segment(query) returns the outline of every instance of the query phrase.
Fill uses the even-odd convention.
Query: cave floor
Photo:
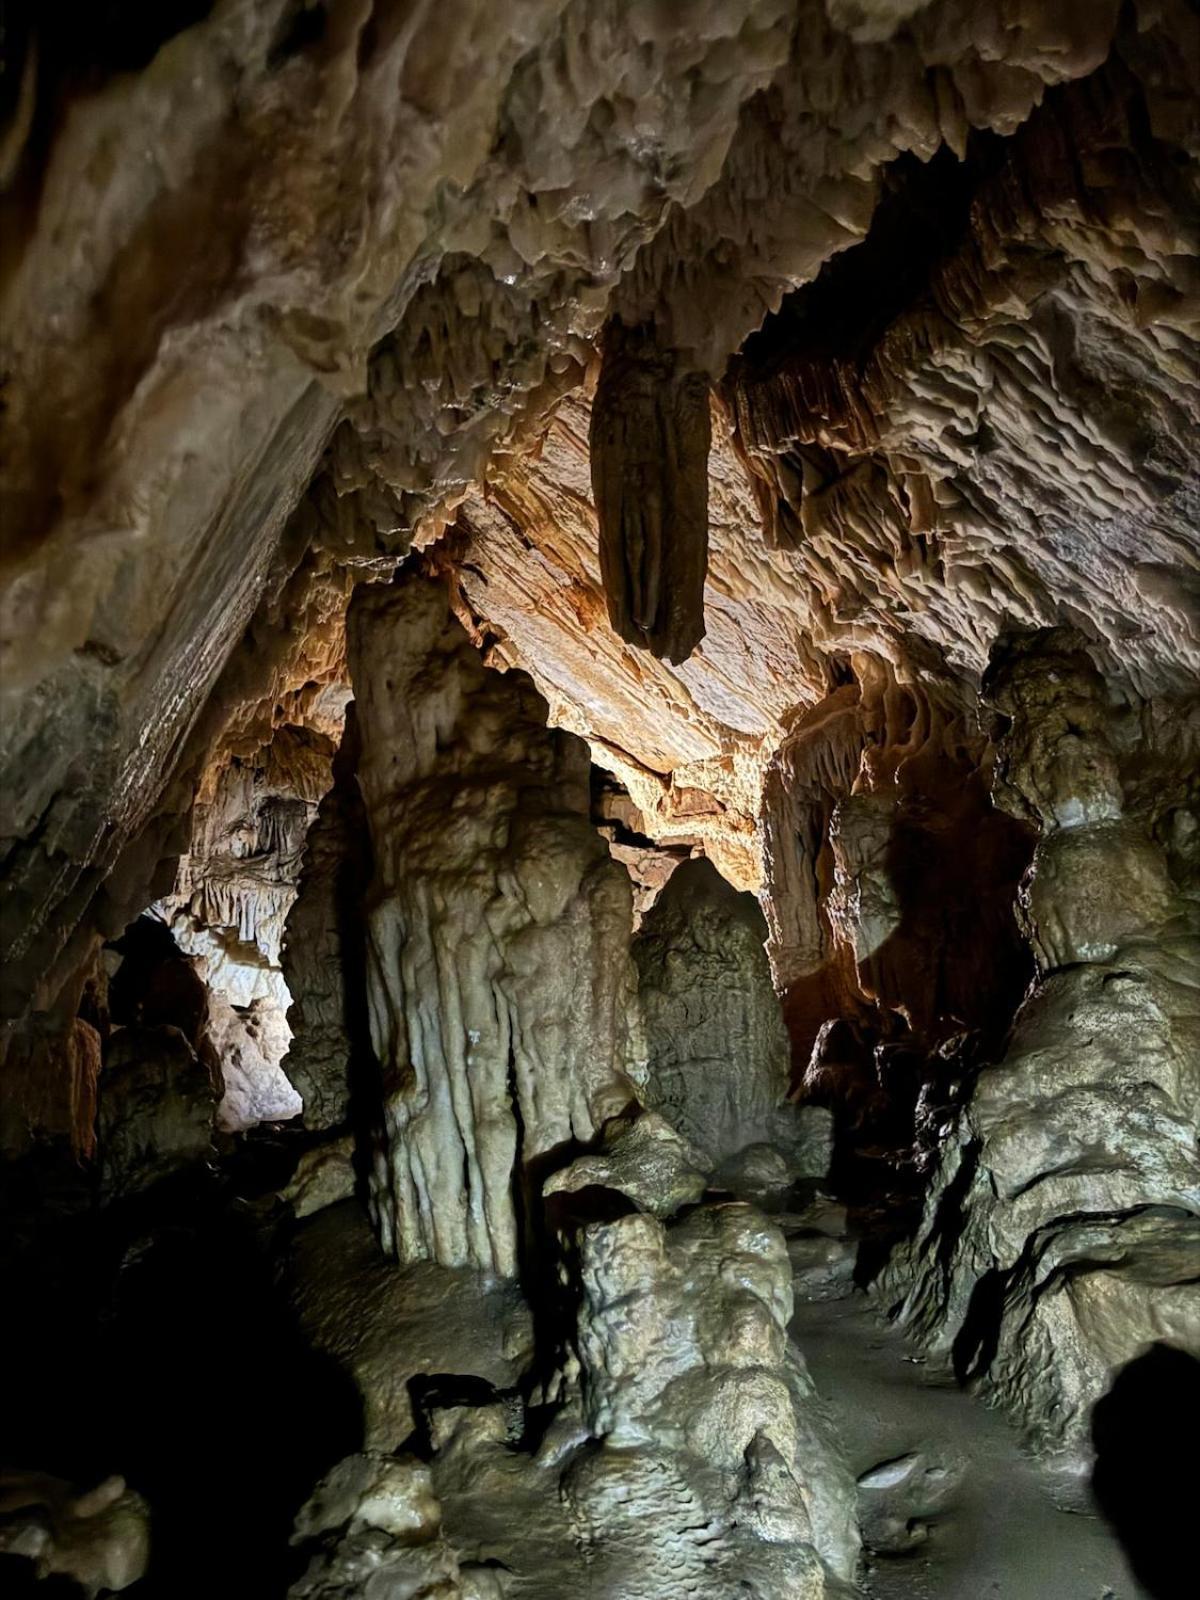
[[[1021,1451],[1017,1433],[1001,1415],[929,1368],[899,1330],[886,1326],[865,1294],[856,1292],[843,1299],[799,1303],[791,1331],[837,1427],[853,1474],[883,1480],[877,1490],[864,1489],[860,1503],[888,1496],[887,1480],[903,1469],[887,1467],[915,1454],[920,1474],[932,1467],[927,1515],[909,1488],[898,1490],[900,1513],[910,1512],[924,1541],[904,1553],[883,1555],[866,1550],[862,1592],[874,1600],[1148,1600],[1149,1593],[1133,1577],[1119,1545],[1102,1517],[1058,1509],[1036,1464]]]

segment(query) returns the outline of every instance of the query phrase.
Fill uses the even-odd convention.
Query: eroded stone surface
[[[480,0],[456,0],[435,51],[424,26],[395,27],[365,7],[309,33],[278,0],[249,12],[220,6],[168,39],[153,31],[131,52],[138,71],[102,71],[46,140],[29,138],[39,97],[72,90],[31,65],[5,161],[16,181],[5,302],[9,381],[6,496],[14,550],[5,601],[5,693],[38,714],[6,719],[6,933],[13,1009],[52,1004],[77,964],[76,934],[105,915],[114,872],[151,874],[165,851],[154,818],[181,805],[168,790],[198,716],[248,623],[264,635],[280,622],[278,600],[312,553],[312,526],[288,519],[331,437],[330,475],[367,519],[351,559],[375,561],[420,523],[434,533],[492,455],[578,381],[610,312],[711,376],[788,293],[867,235],[885,171],[899,156],[970,155],[974,129],[1030,140],[1024,167],[1046,182],[995,185],[981,247],[942,297],[949,329],[921,317],[888,345],[879,388],[905,351],[944,347],[928,398],[903,391],[893,427],[886,402],[850,438],[850,471],[810,454],[808,423],[773,403],[738,405],[739,438],[757,477],[797,498],[807,457],[815,535],[806,542],[824,648],[889,642],[902,616],[925,632],[947,617],[956,659],[986,653],[980,562],[1028,500],[997,495],[998,526],[952,417],[988,396],[984,424],[1104,534],[1041,581],[1007,548],[1004,607],[1039,621],[1055,594],[1112,618],[1109,594],[1152,622],[1137,668],[1150,673],[1189,652],[1190,587],[1169,540],[1153,536],[1108,584],[1095,555],[1154,525],[1142,511],[1179,477],[1170,445],[1189,406],[1188,240],[1158,156],[1192,148],[1187,89],[1190,14],[1177,3],[1119,29],[1115,0],[1082,11],[938,0],[911,13],[750,0],[693,13],[685,30],[640,6],[606,12],[531,0],[503,19]],[[940,494],[976,541],[927,560],[918,541]],[[1073,440],[1062,471],[1014,420],[1025,408],[1062,422]],[[1078,302],[1096,306],[1102,338],[1068,351],[1058,334]],[[1117,92],[1068,94],[1072,83],[1099,69],[1116,34]],[[1154,394],[1149,446],[1114,395]],[[837,431],[843,378],[817,385]],[[870,627],[856,595],[890,588]],[[1122,166],[1144,123],[1159,142]],[[829,518],[857,531],[822,546]],[[1136,207],[1117,201],[1114,174],[1138,196]],[[1145,91],[1143,120],[1120,109]],[[975,290],[995,264],[998,293]],[[910,485],[917,532],[903,530]]]
[[[100,1083],[97,1142],[102,1191],[111,1198],[129,1195],[162,1178],[211,1161],[215,1156],[213,1137],[217,1095],[209,1068],[200,1060],[177,1027],[125,1027],[115,1033],[107,1047]]]
[[[517,1203],[533,1163],[569,1141],[589,1142],[605,1120],[637,1096],[629,1074],[640,1072],[629,933],[632,913],[628,879],[590,823],[587,750],[573,735],[547,729],[545,706],[523,675],[489,673],[448,607],[444,587],[417,574],[388,587],[361,589],[350,617],[350,653],[362,740],[359,776],[371,832],[375,869],[369,893],[367,982],[373,1046],[382,1071],[385,1136],[373,1169],[374,1210],[385,1248],[403,1261],[424,1259],[515,1274],[521,1244]]]
[[[543,1188],[544,1195],[571,1194],[594,1187],[613,1190],[629,1199],[638,1209],[661,1218],[670,1217],[687,1204],[699,1201],[707,1185],[708,1159],[677,1132],[665,1118],[653,1112],[641,1112],[632,1117],[614,1117],[605,1125],[601,1151],[583,1156],[551,1175]]]
[[[136,1584],[147,1572],[150,1553],[150,1520],[145,1500],[116,1475],[85,1491],[48,1475],[7,1470],[0,1475],[0,1553],[30,1559],[37,1579],[65,1580],[90,1600],[103,1593],[120,1592]]]
[[[1176,706],[1170,750],[1156,743],[1162,719],[1136,703],[1115,709],[1081,640],[1060,632],[1017,641],[998,662],[989,688],[1013,726],[1001,749],[1001,795],[1032,810],[1043,826],[1025,895],[1025,913],[1042,977],[1020,1012],[1005,1059],[982,1075],[945,1151],[919,1240],[889,1277],[893,1287],[915,1272],[904,1317],[953,1354],[960,1372],[981,1374],[1020,1414],[1043,1447],[1086,1453],[1089,1412],[1121,1367],[1157,1338],[1200,1349],[1200,1294],[1186,1261],[1200,1207],[1200,1171],[1194,1137],[1200,1109],[1200,1035],[1196,1032],[1200,966],[1190,868],[1170,861],[1159,840],[1193,780],[1170,776],[1178,767],[1195,774],[1194,712]]]
[[[439,1534],[440,1508],[432,1489],[428,1467],[411,1457],[361,1454],[344,1459],[323,1479],[297,1517],[292,1543],[304,1546],[322,1542],[303,1575],[288,1591],[291,1600],[335,1600],[350,1593],[404,1596],[406,1600],[462,1600],[458,1562]]]
[[[490,1279],[476,1271],[419,1263],[400,1271],[382,1258],[365,1215],[352,1199],[313,1215],[297,1233],[290,1270],[300,1323],[313,1347],[330,1356],[351,1375],[362,1401],[364,1446],[387,1455],[409,1439],[417,1420],[412,1382],[436,1374],[457,1374],[503,1390],[512,1387],[529,1359],[532,1337],[528,1309],[515,1285]]]
[[[572,1524],[598,1587],[647,1596],[661,1593],[671,1571],[702,1594],[721,1594],[734,1577],[752,1579],[761,1592],[819,1596],[826,1592],[822,1562],[843,1579],[851,1576],[858,1553],[850,1481],[837,1457],[803,1364],[786,1339],[792,1304],[789,1261],[778,1230],[747,1205],[703,1207],[669,1229],[644,1215],[586,1227],[582,1240],[583,1297],[578,1330],[585,1421],[604,1449],[575,1458],[563,1482]]]
[[[704,858],[684,862],[674,872],[644,920],[633,945],[649,1056],[644,1097],[705,1153],[712,1168],[721,1165],[747,1144],[777,1141],[799,1158],[815,1152],[802,1149],[799,1112],[784,1103],[789,1081],[789,1045],[765,950],[767,925],[753,896],[733,890]]]

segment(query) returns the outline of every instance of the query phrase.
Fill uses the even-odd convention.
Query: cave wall
[[[1138,1340],[1192,1337],[1185,1263],[1194,1230],[1195,748],[1186,698],[1200,669],[1196,508],[1197,15],[1184,0],[1034,6],[1023,0],[749,0],[677,14],[646,5],[458,0],[440,7],[223,3],[116,28],[98,65],[39,23],[4,130],[1,280],[5,381],[0,691],[4,1141],[18,1149],[40,1134],[86,1158],[102,1081],[101,946],[174,885],[207,780],[293,724],[336,735],[345,699],[344,611],[355,582],[350,646],[364,742],[358,777],[372,849],[365,990],[382,1083],[373,1196],[380,1234],[394,1254],[515,1272],[536,1186],[632,1096],[645,1056],[629,999],[628,885],[589,826],[586,742],[626,786],[652,839],[701,845],[737,888],[762,890],[803,1093],[841,1092],[867,1119],[908,1081],[903,1140],[928,1136],[934,1189],[916,1241],[884,1279],[910,1324],[1032,1418],[1047,1443],[1079,1449],[1089,1403]],[[327,810],[310,847],[314,947],[337,955],[344,934],[329,892]],[[301,999],[322,1075],[339,1064],[333,984]],[[1071,646],[1009,646],[987,688],[1001,721],[979,724],[980,687],[997,642],[1069,623]],[[1036,828],[1041,836],[1024,906],[1031,957],[1022,957],[1010,903]],[[415,544],[441,580],[386,581]],[[1004,1042],[1031,958],[1039,981]],[[322,1122],[344,1116],[336,1072]]]
[[[218,1118],[224,1131],[236,1131],[266,1120],[291,1118],[301,1112],[301,1098],[280,1067],[289,1043],[287,1016],[291,999],[280,961],[286,920],[297,895],[302,855],[322,796],[331,782],[332,744],[321,731],[284,724],[265,747],[245,756],[232,754],[204,777],[193,813],[190,848],[179,860],[175,883],[154,909],[170,926],[179,948],[191,957],[209,996],[209,1033],[222,1064],[225,1087]]]

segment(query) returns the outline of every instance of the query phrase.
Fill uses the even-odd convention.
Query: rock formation
[[[223,1066],[225,1089],[219,1113],[220,1126],[233,1132],[266,1120],[296,1116],[302,1100],[279,1066],[290,1042],[286,1017],[291,999],[281,970],[281,948],[287,916],[296,896],[302,851],[321,796],[330,782],[330,747],[324,735],[284,726],[253,761],[234,756],[208,779],[195,808],[190,851],[180,859],[175,888],[158,904],[181,949],[196,958],[197,971],[209,993],[209,1030]]]
[[[626,330],[614,323],[605,332],[602,369],[593,403],[589,441],[593,488],[600,536],[600,569],[613,628],[621,637],[671,662],[684,662],[702,638],[708,538],[708,462],[710,426],[708,383],[703,373],[680,369],[675,353],[658,349],[652,330]]]
[[[280,960],[281,972],[291,999],[286,1021],[291,1035],[282,1068],[302,1099],[304,1126],[319,1131],[345,1124],[352,1108],[354,1058],[362,1050],[366,1031],[362,901],[370,870],[366,819],[356,779],[357,725],[351,710],[333,770],[333,780],[307,832],[296,897],[286,922]]]
[[[404,1595],[412,1600],[463,1600],[466,1595],[482,1598],[478,1589],[463,1590],[461,1570],[452,1550],[439,1535],[440,1508],[431,1488],[429,1468],[413,1458],[361,1455],[345,1458],[320,1484],[298,1516],[293,1543],[312,1546],[323,1540],[325,1548],[314,1554],[303,1577],[288,1591],[292,1600],[335,1600],[367,1582],[377,1591]]]
[[[634,944],[648,1060],[644,1097],[705,1154],[711,1172],[752,1144],[779,1143],[794,1160],[796,1175],[823,1176],[828,1163],[818,1128],[802,1129],[802,1122],[823,1122],[821,1111],[797,1111],[785,1103],[789,1085],[789,1043],[766,955],[767,924],[753,896],[733,890],[703,857],[678,866],[646,916]]]
[[[1091,1409],[1124,1365],[1159,1338],[1200,1353],[1200,1295],[1195,1272],[1200,1171],[1194,1136],[1200,1114],[1200,1035],[1197,1022],[1200,954],[1192,893],[1196,864],[1167,843],[1188,834],[1197,761],[1196,706],[1113,705],[1082,639],[1053,630],[1009,642],[989,674],[988,693],[1008,729],[1001,744],[1000,797],[1037,820],[1041,833],[1023,895],[1024,916],[1038,961],[1039,981],[1021,1008],[1004,1060],[983,1072],[941,1159],[918,1243],[891,1275],[893,1284],[916,1273],[901,1314],[952,1355],[959,1374],[979,1376],[1015,1408],[1042,1449],[1086,1456]]]
[[[146,1503],[118,1477],[110,1478],[83,1493],[64,1482],[44,1475],[0,1474],[0,1551],[31,1558],[37,1577],[64,1580],[92,1600],[99,1594],[121,1592],[145,1577],[149,1560],[149,1529]]]
[[[200,1061],[179,1029],[168,1027],[125,1027],[115,1035],[107,1049],[101,1083],[97,1136],[102,1191],[109,1197],[125,1196],[196,1162],[205,1162],[214,1158],[213,1137],[217,1092],[209,1068]]]
[[[857,1550],[849,1479],[830,1449],[814,1393],[785,1333],[791,1310],[790,1269],[782,1237],[748,1206],[704,1207],[671,1228],[641,1214],[591,1226],[582,1235],[578,1347],[584,1375],[584,1421],[604,1448],[574,1460],[562,1490],[589,1575],[599,1591],[653,1597],[674,1583],[700,1595],[723,1595],[732,1581],[751,1585],[750,1593],[826,1594],[822,1557],[834,1575],[852,1576]]]
[[[522,675],[488,673],[449,607],[441,584],[416,577],[359,591],[350,615],[350,656],[362,742],[359,771],[375,864],[367,903],[367,986],[374,1049],[383,1079],[384,1139],[374,1163],[374,1207],[383,1247],[404,1262],[425,1259],[515,1274],[529,1215],[529,1176],[557,1147],[590,1141],[603,1122],[632,1098],[640,1062],[628,945],[632,911],[628,880],[590,824],[588,752],[575,736],[547,729],[545,705]]]
[[[633,0],[186,0],[180,5],[9,9],[0,86],[0,315],[4,383],[0,577],[0,1182],[6,1215],[0,1401],[18,1457],[59,1487],[0,1514],[0,1583],[63,1576],[188,1600],[229,1570],[256,1596],[505,1595],[832,1597],[857,1579],[856,1495],[787,1324],[814,1337],[897,1312],[866,1361],[895,1348],[1017,1416],[1035,1455],[1020,1474],[1069,1466],[1079,1509],[1097,1444],[1096,1496],[1152,1600],[1176,1600],[1112,1466],[1131,1393],[1197,1372],[1200,541],[1199,18],[1185,0],[736,0],[680,6]],[[999,1433],[962,1456],[915,1437],[855,1466],[870,1563],[904,1554],[931,1593],[963,1586],[931,1524],[985,1504]],[[1129,1589],[1113,1538],[1100,1554],[1090,1591]]]

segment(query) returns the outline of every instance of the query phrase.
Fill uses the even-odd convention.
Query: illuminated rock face
[[[317,1546],[301,1595],[342,1589],[378,1555],[401,1585],[494,1600],[511,1556],[533,1600],[574,1591],[579,1554],[630,1596],[751,1582],[765,1594],[830,1594],[854,1563],[848,1487],[791,1350],[782,1234],[710,1192],[762,1199],[785,1219],[799,1173],[785,1089],[834,1122],[833,1202],[899,1219],[886,1241],[826,1236],[829,1293],[891,1257],[878,1281],[909,1327],[1018,1411],[1043,1449],[1083,1456],[1092,1403],[1148,1342],[1200,1349],[1193,1262],[1198,1222],[1196,679],[1200,678],[1197,17],[1189,0],[730,0],[687,7],[589,0],[183,2],[62,30],[16,20],[0,147],[4,404],[0,480],[0,1145],[33,1203],[12,1236],[42,1249],[42,1213],[98,1216],[114,1261],[141,1257],[134,1221],[172,1205],[201,1229],[253,1168],[246,1226],[358,1224],[351,1188],[367,1172],[374,1227],[388,1254],[357,1376],[370,1438],[321,1484],[296,1532]],[[438,1338],[439,1315],[472,1331],[496,1288],[524,1335],[493,1364]],[[116,961],[151,906],[176,929],[163,983]],[[610,851],[591,823],[589,759],[628,809],[629,837]],[[415,1364],[390,1341],[411,1272],[429,1289]],[[313,1315],[334,1348],[355,1292],[333,1273]],[[54,1471],[74,1471],[79,1391],[61,1405]],[[633,945],[624,855],[649,860]],[[429,1473],[401,1454],[400,1428],[428,1432]],[[490,1390],[421,1395],[407,1381],[450,1376]]]
[[[527,0],[501,17],[485,0],[454,0],[434,30],[370,5],[301,21],[285,0],[245,10],[222,6],[143,35],[135,21],[82,83],[55,47],[33,54],[3,157],[12,181],[3,316],[7,336],[4,644],[5,942],[9,1013],[62,1000],[88,929],[129,920],[167,844],[155,819],[188,803],[172,790],[239,638],[280,625],[280,598],[320,538],[327,554],[361,563],[437,533],[497,453],[523,449],[540,417],[583,377],[604,324],[651,328],[674,373],[721,378],[729,358],[786,297],[868,236],[897,160],[965,166],[967,238],[920,278],[930,250],[901,248],[850,284],[849,306],[869,307],[875,349],[845,348],[837,306],[800,321],[799,362],[750,363],[730,401],[774,544],[799,549],[815,653],[898,647],[897,632],[948,644],[954,664],[983,663],[989,630],[1005,615],[1045,622],[1059,601],[1102,617],[1139,673],[1194,664],[1194,594],[1167,532],[1192,395],[1187,232],[1190,13],[1181,3],[1125,25],[1115,0],[1082,9],[942,0],[914,8],[745,0],[688,14]],[[664,502],[662,514],[699,528],[702,411],[691,398],[663,405],[694,512]],[[354,536],[291,516],[319,466],[363,519]],[[680,619],[668,628],[676,654],[700,637],[694,583],[703,563],[689,555]],[[658,633],[652,562],[637,562],[638,628]],[[1128,651],[1121,616],[1151,629]],[[1013,172],[992,157],[1019,146]]]
[[[530,1216],[530,1174],[556,1148],[585,1143],[636,1094],[629,1074],[641,1073],[629,945],[632,915],[629,880],[589,821],[589,763],[581,740],[546,727],[545,705],[524,675],[489,673],[449,609],[443,585],[417,577],[359,591],[350,615],[350,656],[362,744],[358,770],[375,862],[367,899],[367,992],[374,1049],[382,1075],[384,1136],[375,1160],[373,1203],[382,1242],[401,1261],[424,1259],[515,1274]]]

